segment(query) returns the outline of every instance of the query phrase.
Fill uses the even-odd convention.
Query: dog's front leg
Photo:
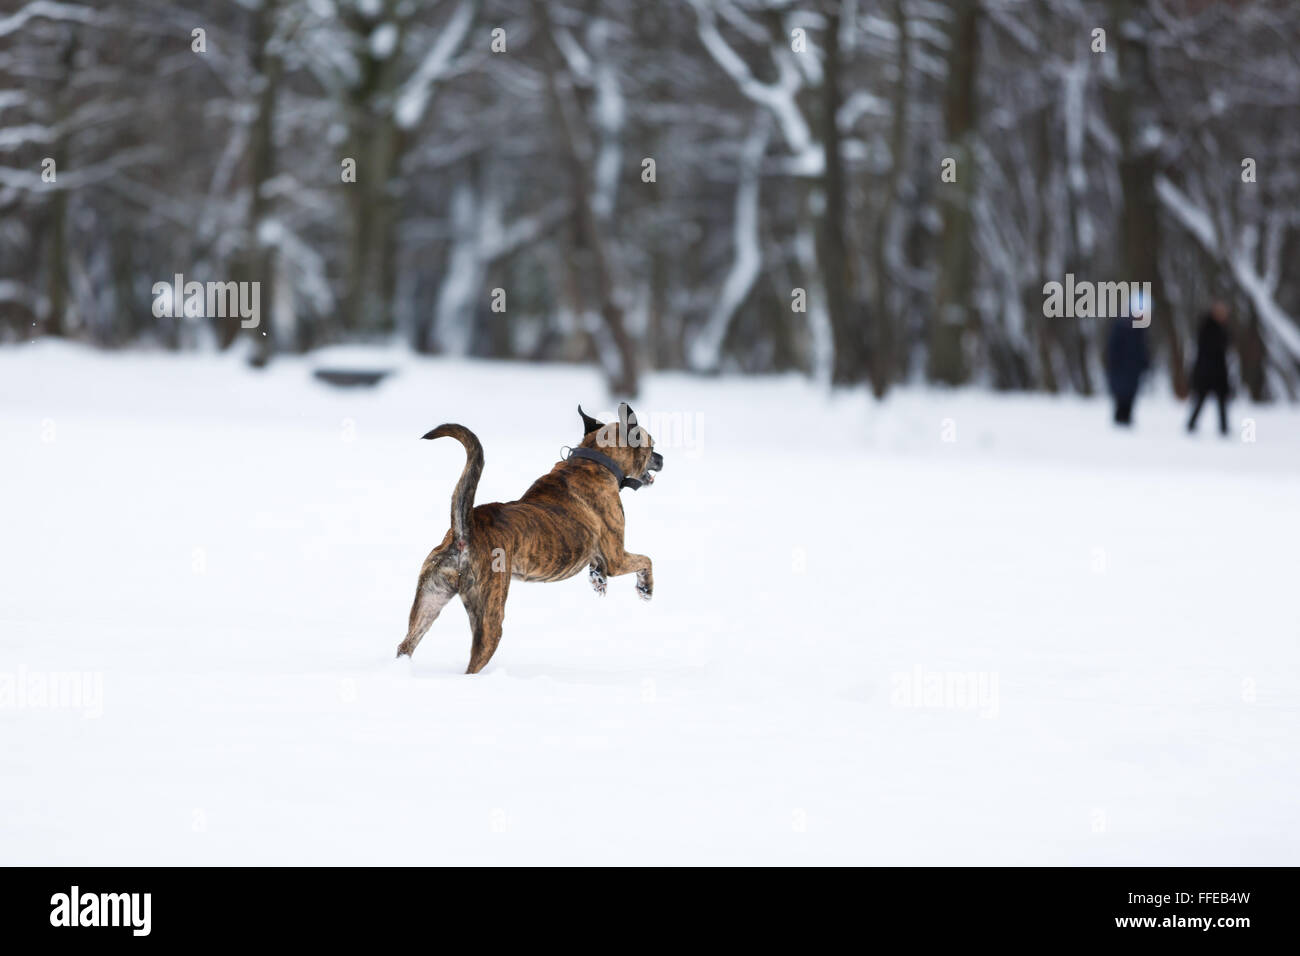
[[[598,595],[605,596],[607,588],[607,577],[602,563],[598,560],[593,560],[589,567],[589,578],[593,588]]]
[[[653,583],[652,562],[649,557],[633,553],[620,551],[619,558],[609,560],[607,573],[611,576],[615,576],[635,572],[637,576],[636,590],[641,599],[648,601],[653,597]]]

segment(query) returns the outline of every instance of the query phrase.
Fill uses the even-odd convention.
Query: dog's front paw
[[[652,598],[654,589],[652,576],[647,572],[638,572],[637,577],[636,590],[641,600],[648,601]]]
[[[607,580],[606,576],[597,565],[592,564],[589,569],[589,578],[593,588],[598,595],[605,596],[607,589]]]

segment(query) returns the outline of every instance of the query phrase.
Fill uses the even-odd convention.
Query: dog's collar
[[[637,479],[627,477],[624,472],[613,459],[601,452],[592,449],[580,447],[570,449],[564,460],[575,458],[586,459],[602,465],[614,475],[620,490],[624,488],[638,489],[642,486],[643,482]]]

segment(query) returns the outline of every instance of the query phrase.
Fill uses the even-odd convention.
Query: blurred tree
[[[938,268],[933,309],[930,316],[929,377],[935,381],[952,385],[965,383],[970,373],[966,355],[968,338],[978,333],[978,316],[975,306],[976,257],[974,219],[978,174],[977,125],[977,76],[980,12],[979,0],[956,0],[950,8],[948,69],[943,101],[946,153],[944,159],[955,179],[944,182],[939,191],[943,222],[938,254]]]
[[[352,338],[406,338],[422,351],[599,363],[613,392],[632,394],[645,367],[744,373],[798,369],[825,384],[869,382],[875,396],[906,380],[1089,393],[1098,379],[1099,319],[1044,317],[1044,284],[1066,278],[1151,282],[1162,373],[1176,391],[1186,386],[1182,344],[1210,294],[1237,301],[1243,383],[1254,399],[1300,394],[1300,276],[1284,267],[1300,250],[1299,17],[1287,0],[1205,3],[1195,0],[975,0],[862,4],[839,0],[530,0],[241,0],[240,4],[11,0],[0,14],[0,340],[50,333],[108,346],[218,347],[242,341],[237,321],[152,314],[152,287],[173,278],[258,281],[264,323],[251,333],[250,358]]]

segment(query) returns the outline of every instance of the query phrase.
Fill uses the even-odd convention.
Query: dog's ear
[[[627,403],[620,403],[619,416],[623,439],[623,443],[632,447],[640,447],[644,442],[644,431],[639,428],[635,413]]]
[[[583,420],[584,432],[584,437],[588,434],[601,428],[602,423],[596,419],[586,414],[579,404],[578,411]]]

